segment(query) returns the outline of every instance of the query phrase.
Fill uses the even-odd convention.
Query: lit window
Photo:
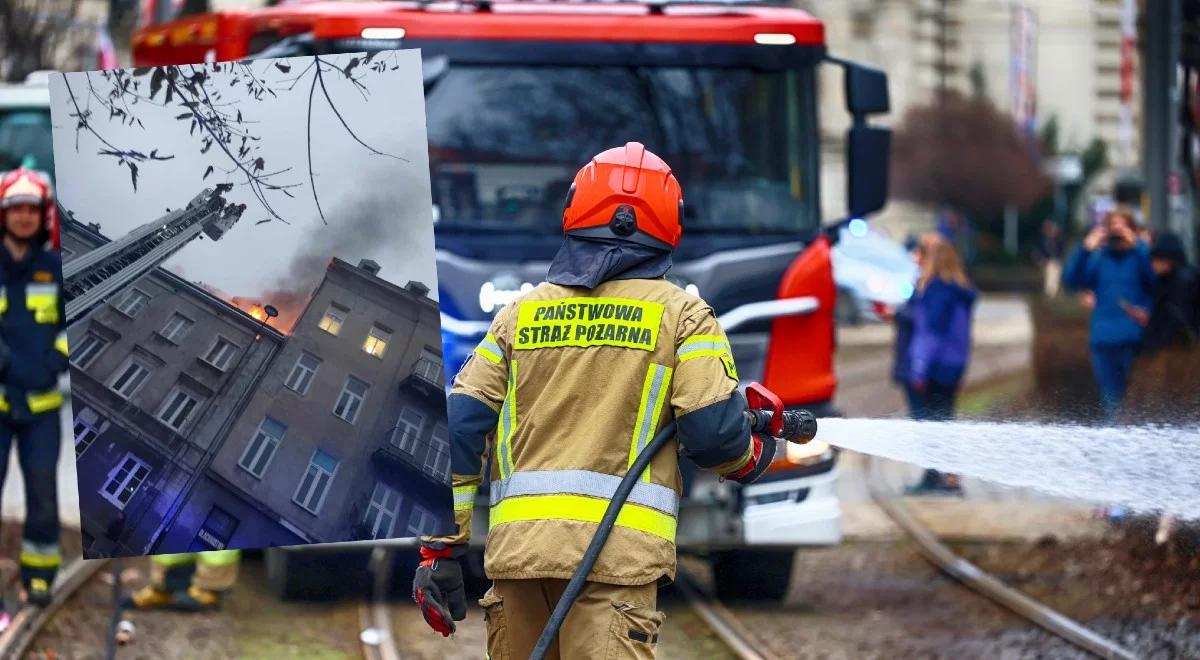
[[[224,372],[236,354],[238,349],[236,345],[224,338],[218,338],[203,359],[208,363],[220,370]]]
[[[120,509],[124,509],[146,479],[149,474],[149,468],[147,464],[139,459],[132,452],[127,452],[110,473],[107,480],[100,490],[100,495]]]
[[[331,303],[318,324],[319,328],[335,336],[339,334],[343,326],[347,316],[348,310],[335,304]]]
[[[409,519],[408,526],[408,531],[411,535],[416,536],[427,535],[435,531],[436,517],[428,511],[414,503]]]
[[[118,370],[116,377],[111,380],[109,386],[123,398],[129,399],[138,391],[148,378],[151,370],[137,362],[130,359],[122,369]]]
[[[416,447],[416,442],[425,417],[417,410],[406,407],[399,416],[396,427],[392,431],[389,441],[394,447],[410,454],[414,454]]]
[[[306,394],[314,376],[321,362],[316,356],[306,352],[302,352],[285,382],[285,386],[297,392],[302,395]]]
[[[364,522],[370,531],[371,539],[390,538],[398,515],[401,499],[399,492],[377,481],[364,517]]]
[[[177,431],[181,429],[199,404],[199,399],[178,386],[168,394],[158,414],[158,419],[171,428]]]
[[[298,487],[293,500],[302,507],[313,514],[317,514],[320,510],[338,468],[338,460],[322,450],[316,449],[312,457],[307,470]]]
[[[256,477],[261,478],[281,441],[287,429],[286,425],[270,417],[266,417],[260,424],[251,440],[247,445],[239,461],[239,466]]]
[[[137,289],[130,289],[116,306],[116,309],[130,318],[136,317],[144,308],[150,299],[149,295],[142,291]]]
[[[179,343],[190,329],[193,324],[191,320],[177,313],[172,315],[160,332],[163,337],[175,343]]]
[[[347,380],[332,413],[352,424],[355,423],[368,389],[368,384],[350,375]]]
[[[377,326],[373,326],[363,346],[363,350],[367,353],[375,357],[382,357],[383,354],[391,337],[391,333]]]
[[[70,363],[80,369],[86,369],[107,346],[110,342],[93,332],[87,332],[81,341],[70,349],[69,354]]]

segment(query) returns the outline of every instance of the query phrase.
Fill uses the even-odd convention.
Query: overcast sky
[[[329,257],[336,256],[355,264],[366,256],[382,265],[380,276],[401,286],[411,279],[426,283],[435,297],[437,292],[422,79],[419,50],[391,52],[381,73],[357,67],[354,74],[367,88],[366,97],[338,71],[325,70],[323,77],[338,111],[359,137],[374,149],[408,161],[372,154],[345,131],[317,86],[312,109],[312,148],[316,186],[329,226],[323,226],[315,207],[307,169],[306,127],[311,71],[289,92],[281,88],[312,62],[312,57],[252,62],[252,71],[279,95],[250,99],[244,83],[231,87],[233,73],[214,73],[206,88],[222,92],[221,102],[238,100],[248,131],[260,136],[267,171],[293,168],[271,180],[280,184],[298,184],[292,200],[277,192],[267,192],[269,203],[290,225],[275,220],[255,225],[270,216],[246,185],[237,185],[225,198],[248,205],[240,223],[218,242],[195,240],[167,262],[167,267],[192,281],[202,281],[232,295],[262,296],[292,279],[292,267],[300,265],[308,285],[315,285]],[[88,92],[88,80],[103,99],[113,87],[97,74],[73,73],[52,77],[51,86],[57,187],[62,202],[80,221],[100,223],[103,233],[112,239],[183,205],[206,186],[227,182],[242,184],[246,176],[225,174],[233,164],[217,146],[201,156],[199,139],[189,134],[190,122],[174,119],[187,110],[173,103],[167,108],[143,102],[130,107],[146,128],[107,120],[108,111]],[[92,125],[103,138],[118,148],[175,155],[173,160],[140,163],[137,192],[132,189],[130,172],[110,157],[96,155],[104,144],[88,131],[77,131],[67,81],[80,107],[92,110]],[[322,58],[342,70],[355,55],[333,55]],[[141,77],[141,94],[147,94],[150,77]],[[290,73],[279,71],[274,62],[290,64]],[[213,176],[200,180],[209,164],[215,167]]]

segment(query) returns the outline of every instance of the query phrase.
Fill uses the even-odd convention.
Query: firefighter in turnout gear
[[[0,225],[3,233],[0,254],[0,342],[4,346],[0,400],[0,483],[7,468],[10,449],[15,439],[25,486],[26,515],[20,557],[23,596],[28,602],[44,605],[50,601],[50,588],[61,562],[59,539],[60,533],[56,482],[60,443],[60,409],[65,399],[58,386],[60,375],[68,369],[61,259],[50,244],[55,227],[55,207],[50,182],[33,170],[18,168],[0,178]]]
[[[664,279],[681,236],[682,190],[667,164],[640,144],[632,143],[600,153],[579,171],[567,196],[563,217],[564,241],[545,282],[505,307],[455,379],[448,401],[456,533],[442,537],[423,537],[413,594],[430,626],[447,636],[466,615],[459,559],[466,550],[476,492],[490,463],[490,511],[484,565],[493,585],[483,599],[490,658],[527,658],[581,558],[622,476],[661,426],[676,419],[678,436],[654,458],[634,488],[548,658],[652,658],[663,614],[656,610],[657,585],[674,579],[676,565],[675,537],[681,486],[678,457],[681,453],[702,468],[743,484],[755,480],[774,459],[775,444],[752,435],[728,342],[709,305]]]
[[[236,583],[241,552],[237,550],[210,551],[151,556],[151,583],[126,598],[124,606],[135,609],[171,609],[194,612],[216,609],[221,606],[224,593],[231,589]]]

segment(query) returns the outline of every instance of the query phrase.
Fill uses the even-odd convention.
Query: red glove
[[[749,484],[758,479],[766,470],[774,459],[776,448],[776,441],[772,438],[765,442],[757,435],[752,435],[753,446],[750,459],[741,469],[721,476],[726,479],[742,484]]]
[[[413,597],[426,621],[431,628],[445,637],[455,632],[456,628],[454,621],[464,620],[466,616],[465,593],[461,565],[453,555],[454,547],[437,548],[422,546],[419,551],[423,559],[416,570],[413,587]]]

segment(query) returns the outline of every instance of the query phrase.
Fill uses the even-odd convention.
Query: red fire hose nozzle
[[[759,383],[752,383],[747,387],[746,396],[749,406],[746,414],[750,422],[752,432],[767,434],[775,438],[780,438],[796,444],[803,444],[812,440],[817,432],[817,422],[815,416],[807,410],[785,410],[781,399]]]

